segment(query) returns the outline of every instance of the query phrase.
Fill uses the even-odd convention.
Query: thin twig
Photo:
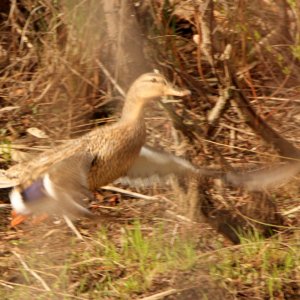
[[[70,71],[81,79],[88,84],[94,88],[96,89],[94,90],[99,90],[99,87],[97,86],[91,81],[83,76],[76,70],[71,66],[69,62],[62,57],[60,57],[60,59]]]
[[[0,284],[5,286],[6,285],[11,287],[16,286],[24,288],[28,288],[29,289],[41,292],[46,292],[44,291],[46,290],[42,289],[32,286],[30,286],[18,283],[11,282],[5,281],[0,279]],[[87,300],[88,298],[79,297],[77,296],[65,293],[53,291],[51,291],[51,293],[65,297],[68,297],[80,300]]]
[[[174,217],[175,217],[180,220],[186,222],[191,223],[195,223],[194,221],[189,218],[186,217],[175,213],[169,210],[166,210],[166,213]]]
[[[216,125],[216,124],[224,112],[227,104],[230,99],[230,96],[229,87],[228,87],[220,90],[220,95],[215,105],[209,113],[208,116],[208,121],[210,125]]]
[[[179,291],[176,289],[169,289],[169,290],[162,292],[146,297],[144,297],[137,300],[157,300],[162,299],[167,296],[173,294],[177,293]]]
[[[297,212],[300,211],[300,206],[297,206],[293,208],[288,210],[283,211],[282,214],[284,216],[286,216]]]
[[[135,198],[138,198],[146,200],[156,200],[159,199],[155,196],[150,196],[142,194],[135,192],[129,191],[124,189],[111,186],[102,186],[101,189],[108,190],[124,194],[131,196]]]
[[[82,236],[73,223],[68,216],[64,215],[63,216],[63,217],[65,221],[68,226],[74,233],[77,237],[78,239],[83,240],[84,240],[83,236]]]
[[[111,82],[120,94],[125,98],[126,95],[124,91],[112,76],[105,66],[97,59],[96,58],[96,62],[100,68],[101,68],[103,72]]]
[[[26,263],[22,258],[21,255],[14,251],[11,252],[19,259],[19,260],[25,269],[26,270],[34,277],[39,281],[46,291],[51,291],[50,287],[47,284],[36,272],[29,268],[29,267]]]

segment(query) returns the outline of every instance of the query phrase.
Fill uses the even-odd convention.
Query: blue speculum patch
[[[39,179],[34,182],[21,193],[22,196],[24,201],[25,202],[34,204],[41,200],[46,198],[46,195],[42,179]]]

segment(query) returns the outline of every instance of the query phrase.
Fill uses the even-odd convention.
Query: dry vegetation
[[[163,105],[164,110],[155,108],[147,115],[149,144],[183,155],[199,165],[213,165],[226,170],[255,168],[280,162],[284,157],[299,160],[300,90],[300,7],[297,0],[168,1],[156,0],[139,1],[73,0],[0,0],[0,164],[4,169],[22,158],[20,150],[34,152],[82,134],[99,124],[114,121],[123,94],[118,85],[126,90],[131,80],[144,71],[158,69],[177,84],[190,89],[193,93],[187,101]],[[130,198],[114,192],[100,191],[91,207],[104,210],[116,218],[114,222],[92,225],[82,220],[75,224],[84,240],[77,239],[61,219],[54,216],[44,223],[35,225],[32,220],[16,229],[9,226],[10,216],[6,190],[0,193],[0,299],[260,299],[300,299],[299,215],[299,186],[295,180],[269,191],[252,193],[211,180],[204,180],[200,183],[190,179],[188,183],[175,184],[171,187],[159,187],[137,190],[141,193],[158,196],[150,200]],[[276,234],[269,232],[272,224]]]

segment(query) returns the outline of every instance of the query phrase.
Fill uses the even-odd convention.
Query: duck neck
[[[126,99],[123,108],[121,117],[121,121],[132,122],[139,122],[144,123],[144,111],[145,103],[133,95],[129,94]]]

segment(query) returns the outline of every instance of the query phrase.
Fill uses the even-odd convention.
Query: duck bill
[[[182,97],[183,96],[187,96],[191,94],[191,92],[189,90],[185,89],[179,89],[171,86],[167,86],[165,91],[165,95],[174,96],[178,96]]]

